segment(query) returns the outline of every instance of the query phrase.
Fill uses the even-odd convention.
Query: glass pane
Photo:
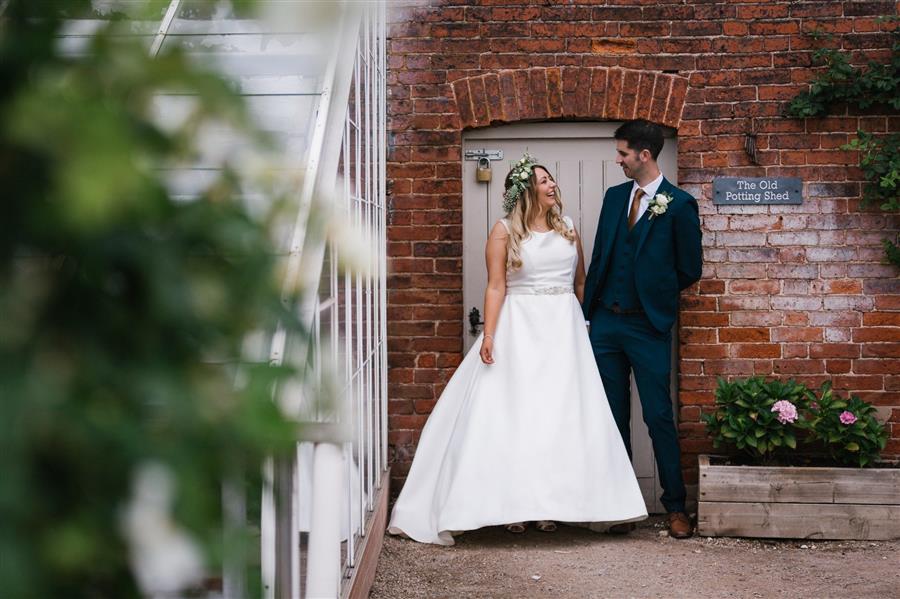
[[[370,138],[370,103],[368,95],[370,91],[370,83],[365,65],[360,63],[357,72],[358,77],[356,83],[358,93],[356,106],[358,115],[359,137],[360,153],[358,157],[360,161],[359,178],[359,197],[365,200],[369,198],[368,180],[371,163],[371,158],[369,150]],[[357,54],[362,55],[362,47]]]
[[[334,30],[339,20],[338,6],[332,2],[314,2],[302,0],[261,1],[256,9],[237,11],[231,2],[207,0],[184,0],[181,5],[167,33],[167,42],[179,44],[191,53],[217,63],[224,73],[237,79],[247,76],[274,75],[303,75],[318,81],[324,71],[329,52],[329,47],[335,38]],[[286,83],[305,88],[309,85],[294,81]],[[321,82],[314,91],[320,91]],[[298,88],[292,93],[301,93]]]
[[[333,290],[332,285],[333,270],[332,249],[330,241],[326,243],[321,272],[319,281],[318,296],[320,306],[332,299]]]
[[[346,146],[347,152],[346,159],[345,175],[347,178],[347,185],[348,193],[345,206],[348,214],[352,214],[355,207],[354,199],[359,197],[358,175],[359,161],[359,132],[357,127],[352,121],[349,125],[349,133]],[[348,115],[352,120],[353,114],[352,112]]]
[[[53,11],[65,19],[60,29],[57,41],[57,49],[63,56],[82,56],[88,52],[91,37],[104,28],[110,28],[113,34],[113,38],[121,43],[136,42],[148,50],[159,30],[168,2],[157,1],[145,4],[130,4],[114,1],[94,0],[89,4],[74,3],[68,2],[34,3],[28,7],[35,7],[35,17],[39,18]]]
[[[349,324],[353,322],[352,303],[348,290],[346,276],[341,275],[338,280],[336,300],[337,340],[336,350],[338,366],[347,378],[352,368],[350,363],[354,342]]]
[[[328,45],[321,35],[309,34],[252,34],[220,33],[180,35],[170,33],[166,36],[163,49],[179,46],[198,61],[217,67],[222,74],[238,83],[243,88],[252,85],[254,81],[244,81],[247,77],[274,76],[294,77],[283,82],[276,82],[278,92],[286,91],[292,93],[318,93],[321,89],[321,78],[327,58]],[[301,76],[310,80],[301,82]]]
[[[162,45],[163,52],[178,46],[191,59],[214,70],[235,84],[257,126],[268,133],[276,143],[276,153],[284,162],[275,169],[301,167],[308,162],[312,134],[320,103],[326,64],[334,52],[334,28],[338,23],[340,3],[299,0],[262,0],[252,9],[236,9],[232,2],[225,0],[182,0]],[[181,197],[190,197],[199,187],[195,182],[217,178],[224,162],[252,164],[242,158],[247,142],[227,126],[207,130],[198,140],[200,152],[196,161],[171,177],[181,183],[174,192]],[[159,110],[162,119],[176,121],[180,118],[178,104],[189,106],[193,98],[172,96],[159,101],[165,107]],[[265,196],[245,189],[243,195],[255,201]],[[277,232],[276,238],[286,237],[285,232]]]
[[[129,20],[152,21],[159,25],[171,0],[155,0],[147,2],[122,2],[122,0],[92,0],[88,3],[76,2],[69,0],[43,0],[39,2],[26,3],[25,9],[32,9],[34,18],[44,17],[54,14],[66,19],[91,20]]]
[[[314,32],[333,25],[339,19],[340,5],[336,2],[325,0],[277,0],[261,1],[255,9],[238,9],[229,0],[182,0],[171,31],[176,34],[206,32],[231,33],[247,33]]]

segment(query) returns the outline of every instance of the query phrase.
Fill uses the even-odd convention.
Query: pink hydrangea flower
[[[852,412],[844,410],[839,417],[841,423],[845,425],[851,425],[857,421],[857,418]]]
[[[795,422],[797,418],[797,411],[795,405],[786,400],[780,400],[773,405],[771,409],[772,412],[778,412],[777,419],[782,424]]]

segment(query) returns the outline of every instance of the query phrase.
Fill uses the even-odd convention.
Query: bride
[[[506,176],[503,208],[508,216],[494,224],[486,246],[488,281],[484,309],[484,332],[456,370],[426,423],[406,482],[393,510],[388,532],[428,543],[453,545],[453,534],[503,523],[510,532],[523,532],[531,520],[539,530],[554,531],[556,522],[620,524],[644,519],[648,515],[634,473],[608,404],[587,335],[581,306],[585,274],[580,240],[571,219],[563,216],[559,190],[548,170],[526,154]]]

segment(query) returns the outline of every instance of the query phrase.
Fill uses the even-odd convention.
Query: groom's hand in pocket
[[[493,355],[493,338],[488,337],[483,339],[480,351],[480,356],[483,363],[488,364],[494,364]]]

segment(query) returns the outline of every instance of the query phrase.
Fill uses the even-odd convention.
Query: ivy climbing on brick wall
[[[821,117],[841,110],[858,109],[897,114],[900,110],[900,30],[895,30],[890,60],[885,63],[871,61],[864,68],[851,65],[848,53],[832,48],[821,48],[814,53],[814,61],[827,66],[827,70],[811,82],[809,90],[798,94],[787,106],[787,114],[796,117]],[[860,152],[860,164],[867,182],[863,190],[864,202],[878,204],[883,211],[900,212],[900,132],[881,135],[859,130],[856,137],[842,148]],[[892,264],[900,266],[900,247],[891,239],[885,239],[884,244],[887,257]],[[897,22],[896,16],[882,20]]]

